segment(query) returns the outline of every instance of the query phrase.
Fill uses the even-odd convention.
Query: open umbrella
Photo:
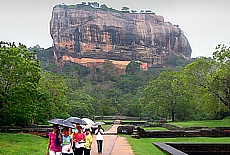
[[[70,117],[66,119],[68,121],[72,123],[83,125],[87,125],[87,123],[85,121],[80,118],[76,117]]]
[[[92,125],[96,126],[106,124],[103,122],[96,122]]]
[[[48,123],[54,124],[65,127],[74,128],[76,127],[70,122],[66,120],[62,119],[55,118],[57,119],[53,119],[47,122],[50,122]]]
[[[95,122],[88,118],[82,118],[82,120],[84,120],[86,122],[88,126],[92,126],[94,123]]]
[[[56,118],[55,119],[49,120],[48,123],[53,124],[59,120],[63,120],[62,119]]]
[[[81,127],[85,128],[91,128],[92,127],[94,123],[91,119],[87,118],[82,118],[82,120],[83,120],[88,124]]]

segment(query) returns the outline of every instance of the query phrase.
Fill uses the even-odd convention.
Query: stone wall
[[[224,129],[223,130],[217,129],[208,129],[192,130],[188,131],[182,130],[172,130],[162,131],[146,130],[140,129],[139,133],[141,138],[165,138],[182,137],[230,137],[230,130],[228,130]]]
[[[24,128],[16,126],[0,126],[0,132],[3,133],[25,133],[32,134],[44,137],[48,137],[49,132],[52,132],[53,131],[52,127],[48,126],[36,127],[30,127]]]
[[[229,155],[230,153],[230,144],[222,143],[166,143],[164,144],[176,149],[174,150],[175,151],[170,150],[170,154],[173,154],[178,155],[178,151],[176,152],[177,149],[185,154],[194,155]],[[160,148],[163,149],[164,149],[164,146]],[[157,145],[155,142],[154,145]]]
[[[131,135],[133,133],[134,127],[135,126],[119,126],[117,129],[117,134],[127,134]]]
[[[98,120],[117,120],[118,119],[122,121],[129,120],[130,121],[134,120],[135,121],[140,121],[140,117],[130,117],[126,116],[128,117],[124,116],[120,117],[122,116],[104,116],[106,117],[101,116],[97,116],[93,119]],[[143,119],[142,117],[142,120],[146,120],[146,122],[149,118],[148,117],[144,117]]]

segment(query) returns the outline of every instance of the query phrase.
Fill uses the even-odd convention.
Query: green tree
[[[49,102],[46,103],[46,107],[49,108],[49,113],[48,118],[49,119],[56,117],[57,117],[63,112],[67,112],[69,107],[68,108],[68,104],[66,104],[66,93],[67,87],[63,77],[62,76],[58,76],[51,72],[42,72],[42,77],[39,82],[39,89],[41,92],[45,92],[50,98]],[[44,111],[47,111],[48,109],[44,109]],[[41,108],[40,110],[42,110]]]
[[[107,10],[108,8],[106,4],[103,4],[99,7],[103,10]]]
[[[30,50],[32,52],[36,52],[42,50],[43,50],[45,49],[39,46],[41,45],[37,44],[34,46],[27,49]]]
[[[0,124],[13,124],[18,123],[18,125],[25,125],[31,123],[34,115],[32,114],[36,113],[36,108],[35,101],[37,93],[36,87],[37,87],[40,77],[40,65],[39,60],[36,59],[35,52],[31,52],[27,49],[25,45],[20,44],[17,46],[13,43],[0,42],[0,107],[0,111],[1,115]]]
[[[229,64],[230,62],[230,47],[228,47],[224,45],[218,45],[216,48],[216,50],[213,54],[213,58],[217,61],[221,62],[222,63]]]
[[[52,107],[53,104],[51,96],[48,90],[43,89],[39,87],[37,89],[38,93],[37,91],[36,104],[36,113],[34,113],[34,123],[39,124],[45,124],[48,122],[46,121],[54,118],[54,116],[52,110],[53,110]]]
[[[218,71],[215,75],[213,82],[211,84],[211,89],[215,89],[215,93],[213,92],[214,95],[226,106],[230,109],[230,47],[228,47],[224,45],[219,45],[216,47],[216,51],[213,54],[213,58],[218,62],[220,62],[220,66]]]
[[[140,72],[140,67],[141,63],[135,61],[131,61],[126,67],[125,73],[126,72],[128,74],[134,75],[135,74]]]
[[[218,117],[219,113],[222,111],[226,112],[229,111],[229,101],[228,92],[229,88],[228,78],[230,77],[228,67],[224,64],[209,59],[203,58],[201,58],[185,67],[184,72],[184,81],[187,87],[193,92],[194,100],[196,100],[196,103],[200,109],[203,109],[203,114],[207,115],[206,117],[213,118]],[[211,113],[211,117],[210,116]]]
[[[158,78],[153,78],[145,90],[145,98],[146,104],[145,108],[149,110],[150,110],[150,114],[157,118],[167,118],[166,114],[174,121],[175,119],[180,120],[189,119],[190,115],[190,111],[189,111],[191,107],[190,102],[189,103],[190,96],[184,89],[184,85],[182,82],[181,78],[181,74],[178,72],[169,71],[167,72],[162,72]]]
[[[146,10],[145,13],[152,13],[152,11],[150,10]]]
[[[121,11],[125,11],[128,12],[129,11],[129,7],[123,6],[121,9]]]
[[[201,87],[209,91],[213,96],[214,97],[218,98],[223,104],[229,108],[229,99],[230,99],[228,95],[229,84],[228,79],[230,75],[228,75],[229,73],[229,69],[225,65],[212,61],[208,61],[204,58],[202,58],[197,61],[186,66],[185,71],[184,69],[185,78],[190,86],[194,86],[191,88],[197,89],[197,87]]]
[[[92,4],[95,8],[99,8],[100,4],[97,2],[93,2]]]
[[[138,11],[134,10],[131,10],[131,13],[136,13]]]

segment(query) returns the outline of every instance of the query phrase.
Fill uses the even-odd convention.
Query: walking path
[[[121,121],[118,120],[114,121],[114,125],[107,131],[105,132],[103,144],[103,151],[102,155],[134,155],[133,151],[132,151],[131,147],[128,143],[126,139],[127,138],[117,136],[116,134],[117,132],[117,127],[119,126],[120,122]],[[91,155],[97,155],[97,150],[96,137],[97,136],[93,135],[93,143]]]

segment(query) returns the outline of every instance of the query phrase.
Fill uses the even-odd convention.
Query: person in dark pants
[[[90,129],[85,129],[86,140],[84,148],[84,155],[90,155],[91,150],[92,146],[92,137],[90,133]]]
[[[102,152],[103,138],[104,132],[102,128],[101,129],[101,125],[98,125],[98,128],[95,132],[96,138],[98,149],[98,154],[101,154]]]
[[[77,127],[78,131],[78,132],[74,134],[75,147],[76,149],[74,151],[74,155],[83,155],[84,146],[85,140],[85,135],[82,131],[82,127],[80,126]]]

